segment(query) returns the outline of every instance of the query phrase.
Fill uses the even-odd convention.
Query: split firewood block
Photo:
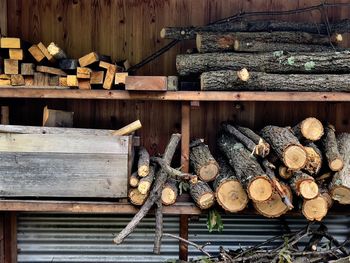
[[[115,74],[115,80],[114,84],[116,85],[125,84],[126,80],[126,78],[128,75],[128,73],[126,72],[118,72],[116,73]]]
[[[0,76],[0,86],[7,86],[11,85],[11,77],[10,75],[2,74]]]
[[[60,69],[65,70],[76,70],[78,66],[78,60],[76,59],[61,59],[60,61],[59,59],[58,65]]]
[[[21,63],[21,75],[27,76],[34,75],[35,69],[35,65],[32,63]]]
[[[48,52],[56,59],[59,60],[66,59],[67,57],[66,53],[58,46],[53,42],[51,42],[47,48]]]
[[[105,61],[100,61],[99,63],[99,67],[106,69],[108,69],[108,67],[112,64]]]
[[[81,67],[85,67],[99,61],[99,56],[96,52],[92,52],[80,58],[79,59],[79,63]]]
[[[56,62],[55,61],[55,58],[49,53],[47,49],[42,42],[41,42],[37,44],[37,46],[47,59],[49,61],[52,63]]]
[[[9,49],[9,57],[10,59],[19,60],[23,60],[24,56],[23,54],[23,50],[21,49]]]
[[[146,91],[166,91],[167,89],[167,77],[163,76],[129,76],[127,77],[126,78],[125,85],[125,89],[131,91],[135,90]]]
[[[113,83],[116,71],[116,66],[113,64],[109,64],[108,67],[105,78],[103,85],[103,88],[108,90],[112,88]]]
[[[29,76],[24,76],[25,87],[26,86],[33,86],[34,84],[34,76],[31,76],[27,75]]]
[[[94,85],[95,84],[103,84],[104,78],[104,71],[92,71],[90,74],[90,84]]]
[[[32,45],[28,50],[29,52],[37,62],[41,62],[45,57],[45,56],[42,52],[38,47],[37,45]]]
[[[43,112],[43,126],[48,127],[73,127],[73,120],[74,112],[65,111],[59,110],[48,109],[46,105]]]
[[[77,67],[77,78],[80,79],[90,79],[92,70],[90,68],[84,67]]]
[[[37,86],[45,86],[49,85],[49,74],[41,73],[39,72],[35,72],[34,75],[34,85]]]
[[[7,74],[18,74],[19,72],[19,65],[18,60],[8,59],[4,59],[4,73]]]
[[[59,86],[62,86],[67,87],[68,85],[67,81],[67,77],[59,77]]]
[[[12,75],[11,76],[11,85],[14,86],[21,86],[25,85],[25,82],[23,76],[19,74],[14,74]]]
[[[43,73],[46,73],[54,75],[63,76],[67,76],[67,73],[58,68],[51,67],[45,66],[37,66],[36,69],[36,71]]]
[[[49,79],[49,86],[59,86],[59,76],[50,76]]]
[[[70,87],[78,87],[79,85],[78,80],[76,75],[68,75],[67,78],[67,85]]]
[[[3,48],[15,48],[17,49],[21,48],[21,43],[20,38],[16,38],[2,37],[0,41],[0,47]]]
[[[91,90],[91,86],[90,81],[89,79],[78,79],[78,88],[80,89],[87,90]]]

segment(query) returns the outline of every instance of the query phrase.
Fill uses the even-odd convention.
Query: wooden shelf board
[[[234,92],[196,91],[184,91],[152,92],[154,91],[145,92],[113,90],[89,90],[67,89],[62,89],[62,87],[42,86],[44,87],[30,88],[21,86],[15,87],[8,87],[0,86],[0,98],[47,98],[52,99],[56,98],[69,99],[100,99],[123,100],[147,100],[170,101],[255,101],[334,101],[345,102],[350,101],[350,93],[344,92],[278,92],[250,91]]]

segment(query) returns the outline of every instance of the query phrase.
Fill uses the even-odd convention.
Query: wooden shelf
[[[31,88],[19,86],[19,87],[0,87],[0,98],[43,98],[54,99],[58,98],[63,99],[96,99],[119,100],[145,100],[168,101],[331,101],[346,102],[350,101],[350,93],[342,92],[265,92],[261,91],[257,92],[249,91],[236,92],[234,91],[230,92],[200,91],[179,91],[175,92],[171,91],[165,92],[132,92],[116,90],[90,90],[64,89],[57,87],[43,87]]]

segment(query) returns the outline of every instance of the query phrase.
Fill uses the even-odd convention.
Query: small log
[[[53,42],[51,42],[47,48],[48,52],[56,59],[58,60],[67,59],[67,56],[65,52]]]
[[[154,243],[153,253],[158,255],[160,254],[162,235],[163,237],[163,222],[162,203],[160,199],[159,199],[155,202],[157,207],[156,210],[155,214],[156,220],[155,224],[156,226]]]
[[[220,169],[219,175],[218,175],[213,183],[213,187],[215,191],[216,200],[221,207],[225,210],[232,213],[242,211],[246,207],[249,200],[247,195],[241,184],[236,176],[234,172],[227,162],[225,161],[223,157],[218,158],[218,162]]]
[[[113,132],[113,135],[119,135],[119,136],[131,134],[133,132],[141,128],[142,128],[142,124],[141,124],[140,120],[137,120],[133,122]]]
[[[128,194],[130,202],[134,205],[138,206],[142,206],[145,202],[148,196],[147,194],[141,194],[137,188],[132,188],[134,189],[130,189],[129,194]]]
[[[161,197],[161,201],[163,205],[171,205],[175,203],[178,195],[178,186],[177,181],[173,178],[168,178],[162,190]]]
[[[270,125],[265,127],[261,131],[261,135],[270,145],[274,150],[280,159],[285,165],[288,169],[295,170],[299,170],[303,168],[306,164],[307,159],[307,155],[305,150],[298,140],[288,128],[280,127]]]
[[[195,140],[197,141],[192,142],[190,146],[191,147],[190,152],[190,163],[193,168],[194,171],[199,178],[204,181],[207,182],[215,180],[215,179],[219,172],[219,167],[216,161],[212,155],[209,149],[209,147],[199,140]]]
[[[302,196],[305,199],[312,199],[319,195],[319,190],[318,186],[315,181],[314,178],[307,174],[299,171],[295,172],[294,172],[293,176],[290,180],[290,184],[291,188],[298,196]]]
[[[226,134],[222,133],[219,137],[217,142],[218,146],[221,151],[226,157],[230,165],[235,172],[235,174],[250,198],[251,199],[257,202],[267,201],[271,196],[273,191],[271,183],[269,179],[265,173],[262,169],[260,165],[256,160],[244,146],[233,138],[233,137]]]
[[[196,74],[209,71],[236,70],[236,71],[249,66],[249,70],[258,72],[277,73],[305,73],[309,74],[316,73],[337,74],[350,72],[350,65],[348,62],[350,58],[350,52],[346,51],[336,52],[337,51],[320,53],[318,52],[288,52],[279,51],[275,52],[259,53],[254,54],[248,53],[210,53],[188,54],[181,54],[176,56],[176,67],[179,74],[182,75]]]
[[[310,117],[305,119],[292,128],[294,134],[299,140],[304,139],[312,141],[316,141],[320,139],[323,135],[324,133],[324,129],[322,123],[317,119],[313,117]]]
[[[323,145],[323,149],[327,160],[329,168],[333,171],[339,171],[343,168],[344,164],[343,158],[342,157],[339,152],[338,148],[337,139],[336,139],[334,126],[330,125],[328,125],[325,129],[325,135],[322,141]]]
[[[317,175],[319,172],[322,166],[322,153],[314,143],[309,143],[305,145],[304,148],[307,154],[307,160],[306,164],[303,169],[303,170],[307,172],[311,175]]]
[[[344,167],[339,171],[335,173],[329,187],[332,199],[337,201],[341,204],[350,204],[350,133],[341,133],[337,138],[337,143],[339,147],[339,151],[341,155],[340,155],[344,161]]]
[[[256,154],[264,158],[265,157],[270,154],[270,145],[261,137],[249,128],[240,126],[236,126],[236,127],[240,132],[253,141],[256,145]]]
[[[145,147],[140,147],[138,154],[139,157],[138,162],[138,175],[141,177],[145,177],[149,174],[150,170],[150,156],[148,152]]]
[[[153,181],[155,176],[155,168],[152,166],[149,167],[149,172],[147,176],[141,177],[140,181],[139,179],[138,190],[143,194],[148,194],[148,191],[149,193]]]
[[[345,74],[341,75],[331,74],[273,74],[261,72],[249,72],[241,70],[240,71],[228,70],[219,70],[217,71],[211,71],[202,73],[200,78],[201,86],[201,90],[219,91],[224,90],[229,91],[233,90],[242,91],[312,91],[350,91],[350,74]]]
[[[304,251],[317,251],[317,247],[323,238],[325,233],[329,230],[328,229],[323,223],[321,223],[317,230],[318,233],[313,234],[306,246],[305,245]]]
[[[135,173],[132,173],[129,179],[129,185],[132,187],[137,187],[139,183],[140,179],[137,173],[138,172],[133,172]]]
[[[199,208],[203,210],[206,209],[210,208],[215,202],[215,196],[213,192],[207,183],[199,180],[196,182],[191,182],[190,187],[190,194],[193,199]]]
[[[277,192],[274,192],[269,200],[262,202],[253,202],[254,207],[258,213],[266,217],[270,218],[274,218],[279,217],[289,211],[289,208],[286,206],[281,197]],[[287,184],[281,183],[281,187],[288,197],[291,202],[292,200],[292,194],[291,190]]]
[[[328,194],[328,189],[324,187],[319,187],[320,191],[320,194],[316,197],[312,199],[308,200],[304,200],[302,207],[302,212],[305,217],[306,218],[310,221],[320,221],[326,216],[328,211],[332,204],[332,199],[329,193]]]

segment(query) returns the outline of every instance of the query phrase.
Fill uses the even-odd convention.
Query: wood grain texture
[[[0,0],[0,31],[1,35],[7,36],[7,0]],[[0,261],[1,263],[1,259]]]
[[[125,82],[125,89],[131,91],[143,91],[141,90],[148,91],[166,91],[167,89],[167,77],[163,76],[127,76]]]

